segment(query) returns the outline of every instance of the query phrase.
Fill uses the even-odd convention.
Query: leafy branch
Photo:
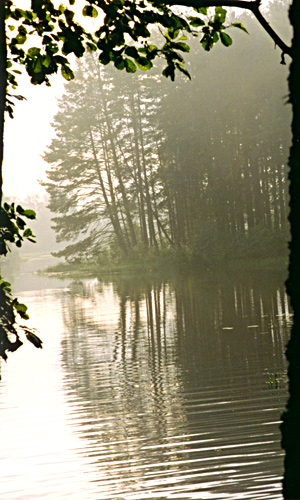
[[[19,336],[18,330],[23,332],[28,340],[38,348],[42,348],[42,342],[36,334],[34,329],[24,326],[19,325],[17,321],[18,317],[24,320],[30,319],[27,313],[27,306],[19,302],[17,298],[13,298],[11,291],[11,284],[7,281],[3,280],[0,275],[0,356],[6,361],[7,355],[6,351],[14,352],[23,344]],[[15,208],[14,202],[13,204],[4,203],[4,207],[0,207],[0,255],[6,255],[10,249],[9,244],[14,244],[20,248],[24,240],[35,242],[35,237],[31,229],[27,227],[26,219],[35,219],[37,214],[32,210],[26,210],[19,205]],[[14,341],[10,338],[13,334]]]
[[[24,343],[20,340],[19,331],[23,331],[28,341],[29,341],[38,348],[42,348],[42,341],[36,334],[35,329],[25,326],[17,324],[17,316],[25,320],[29,319],[27,312],[27,306],[24,304],[19,302],[18,299],[12,297],[10,283],[0,278],[0,355],[5,361],[7,358],[7,351],[14,352]],[[11,339],[13,335],[15,339]]]

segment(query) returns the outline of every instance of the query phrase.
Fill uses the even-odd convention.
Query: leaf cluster
[[[35,329],[25,326],[17,324],[17,316],[25,320],[29,319],[27,312],[27,306],[24,304],[19,302],[17,298],[13,298],[11,292],[11,284],[0,277],[0,355],[6,362],[7,356],[7,351],[13,352],[23,345],[23,343],[20,339],[19,334],[17,329],[21,329],[25,335],[28,341],[29,341],[38,348],[42,348],[42,341],[36,334]],[[15,338],[13,342],[11,337],[13,334]]]
[[[26,210],[19,205],[15,209],[15,204],[4,203],[3,207],[0,207],[0,255],[6,255],[10,249],[8,243],[14,244],[19,248],[21,247],[24,240],[27,240],[35,243],[35,237],[31,229],[26,226],[27,224],[24,218],[31,219],[36,219],[36,213],[31,209]]]
[[[82,16],[96,19],[100,13],[103,20],[95,33],[90,33],[74,19],[74,11],[61,4],[57,9],[51,0],[31,0],[31,10],[25,10],[14,6],[12,0],[7,0],[6,5],[6,17],[9,30],[17,33],[8,40],[8,58],[7,67],[8,83],[15,89],[17,85],[16,75],[21,71],[14,69],[14,64],[20,64],[24,66],[33,84],[50,84],[49,77],[60,69],[62,76],[68,81],[74,79],[74,74],[70,66],[69,55],[73,54],[81,58],[86,50],[98,52],[99,62],[105,65],[112,62],[117,69],[121,70],[125,69],[128,73],[134,73],[138,68],[145,71],[151,68],[156,57],[161,57],[167,62],[162,74],[174,80],[176,69],[188,76],[181,53],[190,51],[188,44],[183,42],[186,38],[185,32],[195,36],[201,35],[200,43],[205,50],[210,50],[218,40],[227,47],[232,44],[232,39],[225,31],[229,26],[225,26],[226,10],[221,7],[215,7],[213,16],[208,16],[207,8],[195,9],[195,16],[188,17],[176,14],[163,3],[126,0],[87,0],[82,10]],[[155,25],[163,36],[163,43],[159,46],[151,43],[150,38]],[[39,39],[39,47],[25,48],[24,44],[30,39],[32,34]],[[230,25],[247,31],[241,23],[234,23]],[[69,0],[70,6],[74,5],[75,0]],[[9,106],[10,115],[12,103],[10,101]]]

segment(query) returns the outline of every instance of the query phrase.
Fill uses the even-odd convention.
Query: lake
[[[167,281],[100,277],[82,280],[62,279],[30,275],[15,280],[15,292],[29,307],[30,325],[36,327],[44,343],[44,350],[37,350],[27,342],[1,366],[0,401],[1,446],[0,451],[0,500],[79,500],[246,499],[257,500],[282,498],[283,452],[280,445],[279,423],[287,398],[286,362],[284,353],[289,334],[291,315],[284,287],[285,276],[279,273],[220,273],[208,272],[203,275],[175,277]]]

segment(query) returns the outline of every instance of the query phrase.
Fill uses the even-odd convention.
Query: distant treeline
[[[44,157],[51,166],[45,186],[50,198],[49,209],[56,214],[53,220],[58,241],[71,241],[70,245],[56,254],[70,261],[94,258],[104,251],[123,256],[172,251],[201,264],[236,257],[260,257],[285,255],[287,251],[288,227],[287,218],[288,206],[287,160],[290,143],[290,107],[284,103],[287,99],[286,68],[279,63],[280,55],[250,19],[246,23],[251,35],[239,34],[235,43],[229,50],[219,46],[207,55],[193,39],[188,65],[192,78],[191,82],[179,74],[175,84],[161,77],[159,71],[129,75],[110,67],[100,67],[91,53],[78,68],[75,81],[68,83],[53,124],[56,134]],[[280,17],[280,5],[275,8]]]

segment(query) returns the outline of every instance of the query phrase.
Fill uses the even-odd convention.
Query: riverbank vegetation
[[[247,25],[252,35],[251,42],[242,32],[237,48],[231,47],[228,56],[220,46],[207,56],[195,41],[188,41],[192,48],[187,66],[193,77],[191,83],[179,75],[176,84],[172,85],[153,70],[151,74],[137,73],[132,77],[109,67],[100,67],[91,53],[76,71],[76,79],[68,84],[53,123],[56,134],[44,156],[49,165],[48,179],[44,184],[49,196],[49,207],[54,215],[53,221],[58,241],[67,245],[55,254],[66,259],[67,265],[60,264],[56,270],[89,269],[140,269],[207,268],[233,265],[259,268],[286,265],[289,234],[287,218],[288,206],[287,160],[290,143],[290,108],[282,104],[287,93],[285,68],[278,63],[278,54],[262,41],[263,35],[249,17]],[[278,5],[272,22],[280,15]]]

